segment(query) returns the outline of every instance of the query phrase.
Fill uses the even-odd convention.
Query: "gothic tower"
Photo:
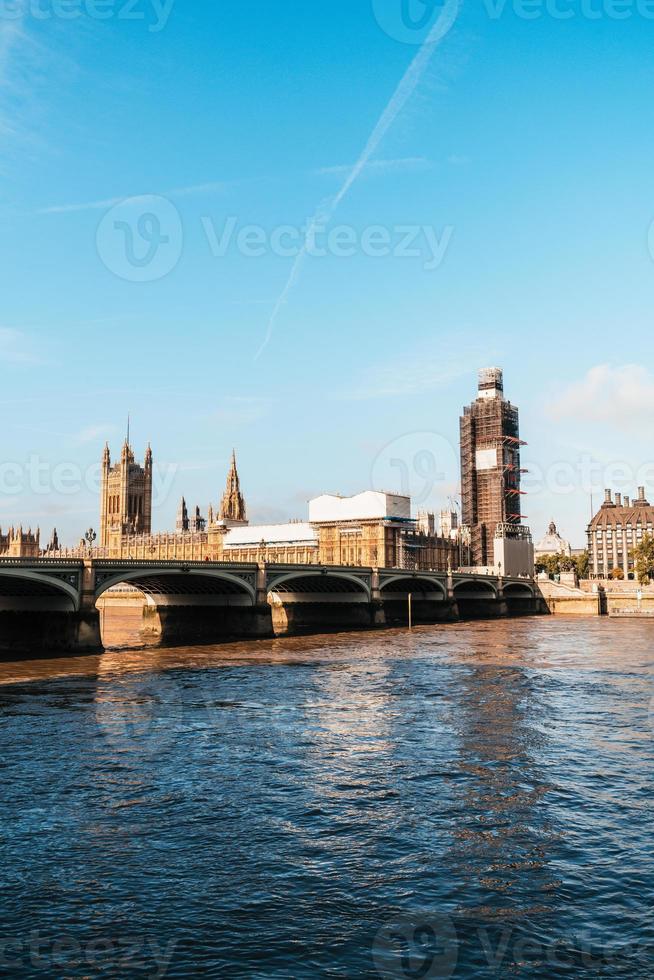
[[[100,547],[109,546],[111,535],[151,534],[152,505],[152,485],[153,463],[151,448],[148,444],[143,467],[135,461],[135,457],[127,437],[122,448],[120,461],[112,467],[109,446],[106,445],[103,456],[101,478],[101,504]]]
[[[503,371],[497,368],[480,370],[477,399],[466,408],[460,421],[461,439],[462,521],[471,528],[472,560],[475,566],[493,565],[494,541],[499,528],[514,529],[518,533],[521,526],[520,449],[524,443],[519,439],[519,410],[504,398]]]
[[[182,496],[178,511],[176,525],[176,529],[177,533],[187,533],[189,530],[189,519],[188,510],[185,498]]]
[[[238,523],[247,523],[245,501],[240,489],[240,482],[237,469],[235,451],[233,451],[230,469],[227,479],[226,489],[222,499],[220,510],[219,519],[222,521]]]

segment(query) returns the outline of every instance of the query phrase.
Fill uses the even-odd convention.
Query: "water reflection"
[[[407,948],[452,923],[457,939],[446,960],[458,976],[649,976],[648,944],[652,942],[651,808],[653,741],[648,719],[653,663],[648,623],[562,622],[550,619],[258,642],[195,649],[110,651],[99,657],[0,665],[0,764],[3,770],[1,899],[12,943],[39,929],[50,943],[65,934],[80,944],[80,961],[38,969],[21,946],[21,975],[137,975],[145,970],[116,962],[115,937],[131,936],[152,976],[153,949],[171,950],[167,976],[368,977],[392,963],[398,930],[383,931],[383,924],[401,915]],[[89,942],[111,947],[113,959],[89,962]]]

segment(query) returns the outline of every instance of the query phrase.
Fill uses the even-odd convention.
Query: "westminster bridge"
[[[0,653],[52,651],[96,651],[102,648],[101,616],[97,602],[116,586],[127,583],[144,596],[143,633],[165,645],[214,643],[231,638],[269,637],[297,633],[407,625],[410,615],[412,623],[438,623],[462,619],[534,614],[546,611],[534,582],[527,578],[508,578],[489,575],[333,566],[95,559],[1,559],[0,564]]]

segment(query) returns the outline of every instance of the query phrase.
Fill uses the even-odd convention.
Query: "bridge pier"
[[[376,623],[374,617],[379,615],[380,610],[373,610],[373,604],[366,602],[337,603],[305,602],[282,602],[274,601],[270,607],[272,614],[272,624],[275,636],[285,636],[315,633],[370,629],[374,625],[383,625],[383,623]]]
[[[155,640],[158,646],[212,645],[234,639],[256,639],[273,637],[273,630],[270,606],[198,604],[197,599],[191,603],[146,603],[143,610],[142,636],[149,641]]]
[[[523,598],[507,597],[506,596],[507,615],[511,617],[518,617],[532,615],[549,615],[549,609],[544,601],[541,597]]]
[[[372,625],[375,627],[384,627],[387,623],[386,607],[382,599],[373,599],[371,606],[371,613]]]
[[[507,617],[509,613],[507,602],[503,599],[497,598],[493,599],[464,596],[466,597],[458,597],[457,602],[459,611],[460,619],[464,620],[475,619],[491,619]]]
[[[7,563],[0,576],[0,655],[6,659],[15,655],[36,657],[53,653],[93,653],[102,651],[100,615],[95,605],[95,580],[91,562],[79,562],[62,573],[56,565],[58,574],[48,578],[40,575],[26,562]]]
[[[384,623],[389,626],[400,627],[408,625],[409,619],[409,603],[411,607],[411,620],[413,624],[429,625],[438,623],[458,621],[458,610],[450,578],[446,586],[440,577],[436,578],[420,572],[394,572],[390,574],[386,569],[378,579],[380,586],[379,595],[383,609]]]
[[[42,654],[68,652],[72,654],[101,652],[103,648],[101,639],[100,616],[96,609],[76,611],[66,610],[0,611],[0,654],[4,656],[17,654],[37,656]]]
[[[453,600],[435,600],[427,598],[420,598],[419,592],[412,595],[412,621],[414,625],[428,625],[440,623],[456,622],[459,618],[457,603]],[[399,627],[408,625],[408,595],[401,598],[384,598],[383,604],[384,625]]]

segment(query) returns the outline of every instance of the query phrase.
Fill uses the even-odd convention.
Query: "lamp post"
[[[84,539],[87,543],[90,551],[92,550],[94,542],[97,538],[97,535],[93,528],[89,528],[85,534]]]

